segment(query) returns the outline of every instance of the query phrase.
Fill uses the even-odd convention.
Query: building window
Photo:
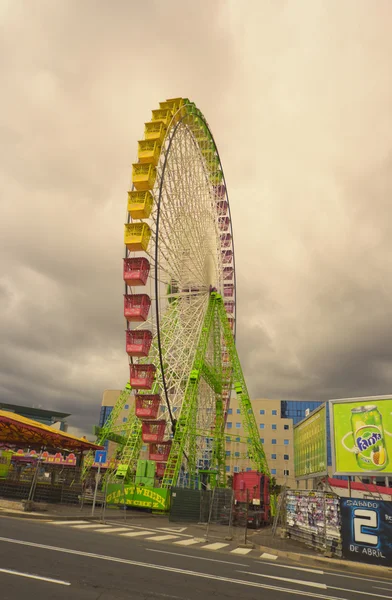
[[[123,423],[127,422],[127,417],[124,417],[122,420]]]
[[[142,451],[146,451],[147,449],[147,445],[143,445],[142,447]]]
[[[271,454],[271,459],[276,460],[276,456],[278,455],[274,454]]]
[[[232,427],[232,422],[227,422],[226,426],[227,426],[228,429],[231,429]]]
[[[226,472],[230,472],[230,466],[228,465],[226,465]]]
[[[238,466],[234,466],[234,472],[239,472],[239,467]]]
[[[273,416],[277,416],[277,410],[272,410],[272,414]]]
[[[260,415],[264,415],[265,414],[265,410],[263,409],[261,410],[260,411]]]
[[[232,412],[232,408],[229,408],[228,410],[228,414],[230,414],[231,416]]]
[[[129,410],[129,404],[126,404],[124,408],[126,409],[124,410]]]
[[[289,440],[287,439],[284,440],[284,445],[289,445]]]
[[[263,445],[264,443],[264,438],[260,438],[260,441]]]
[[[235,457],[239,457],[240,455],[240,454],[238,451],[234,453]]]
[[[284,430],[289,430],[289,425],[287,424],[284,425]]]
[[[261,423],[259,427],[261,428],[259,429],[264,429],[265,426],[264,423]]]
[[[284,454],[284,460],[289,460],[289,455],[288,454]]]
[[[284,470],[284,474],[285,476],[289,476],[289,470]]]
[[[236,422],[236,428],[240,428],[241,427],[241,423],[240,422]]]
[[[231,451],[227,450],[226,452],[226,456],[231,456]]]
[[[275,430],[277,429],[277,425],[276,424],[272,424],[272,429]]]
[[[272,439],[271,442],[273,445],[276,445],[277,441],[276,439]]]
[[[231,437],[230,436],[226,436],[226,441],[227,443],[231,443]]]
[[[236,442],[240,442],[240,437],[236,437]]]
[[[241,412],[239,408],[237,408],[236,413],[239,414],[241,413],[239,412]]]
[[[247,467],[246,470],[248,472],[252,470],[252,468],[251,467]]]
[[[272,475],[276,475],[276,469],[271,469],[271,473]]]

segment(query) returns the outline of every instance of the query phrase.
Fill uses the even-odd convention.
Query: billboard
[[[325,475],[327,474],[327,444],[326,421],[326,405],[324,404],[314,411],[307,417],[298,424],[294,426],[294,470],[296,479],[303,479]]]
[[[342,552],[345,559],[388,567],[392,566],[392,503],[387,501],[344,498],[340,498],[341,518],[342,546]]]
[[[371,397],[334,400],[329,401],[330,409],[332,448],[332,460],[334,475],[374,476],[392,475],[392,397],[386,396]]]

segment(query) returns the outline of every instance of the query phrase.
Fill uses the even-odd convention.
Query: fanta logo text
[[[370,447],[375,445],[378,441],[382,439],[382,437],[380,433],[373,433],[370,437],[366,438],[359,436],[356,441],[357,446],[360,451],[363,451]]]

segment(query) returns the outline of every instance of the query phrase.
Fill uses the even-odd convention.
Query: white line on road
[[[31,574],[29,573],[24,573],[13,570],[11,570],[0,568],[0,572],[3,573],[32,579],[39,580],[51,583],[68,586],[71,585],[70,582],[67,582],[62,580],[58,580]]]
[[[246,564],[238,563],[230,561],[226,561],[217,559],[213,559],[204,557],[201,557],[189,554],[184,554],[166,551],[149,548],[144,548],[148,551],[178,556],[195,559],[198,560],[202,560],[210,562],[214,562],[228,564],[235,566],[241,566],[246,567],[247,565]]]
[[[261,558],[269,560],[277,560],[278,557],[279,556],[268,553],[264,553],[259,557]]]
[[[133,530],[129,527],[119,527],[115,528],[111,528],[99,530],[97,530],[103,533],[112,533],[125,532],[129,532]]]
[[[84,520],[83,520],[80,520],[76,521],[51,521],[50,523],[53,525],[65,525],[82,524],[86,524],[89,522]]]
[[[392,600],[392,596],[387,596],[374,593],[361,591],[357,590],[341,588],[333,586],[328,586],[328,589],[332,589],[340,591],[348,592],[358,594],[369,596],[370,596]],[[390,591],[392,590],[387,590]]]
[[[165,541],[171,539],[175,539],[179,536],[173,535],[168,534],[166,535],[162,535],[150,537],[146,538],[146,541]]]
[[[257,564],[264,564],[270,566],[276,566],[274,567],[289,569],[294,570],[298,570],[312,573],[322,575],[324,574],[324,571],[307,568],[303,568],[295,566],[290,566],[282,564],[275,564],[268,562],[261,561],[257,560]]]
[[[249,548],[237,548],[229,552],[232,554],[245,555],[249,553],[253,549]]]
[[[247,571],[238,571],[238,572],[265,578],[277,580],[284,582],[293,583],[306,586],[313,587],[326,590],[328,585],[321,583],[312,582],[301,580],[288,578],[269,575],[265,574],[255,573]]]
[[[78,525],[74,525],[73,524],[72,529],[97,529],[95,530],[102,529],[106,529],[110,526],[106,525],[97,523],[95,524]]]
[[[375,586],[372,586],[376,589],[379,589],[387,591],[392,592],[392,589],[391,588],[387,588]]]
[[[126,533],[120,534],[119,535],[123,537],[135,537],[145,535],[151,535],[151,532],[149,531],[131,531],[130,533]]]
[[[197,539],[191,538],[192,539],[187,539],[175,542],[174,542],[176,545],[187,546],[200,543],[201,542]]]
[[[100,560],[125,564],[138,567],[142,567],[160,571],[192,576],[200,578],[232,584],[233,583],[244,586],[283,592],[294,595],[300,595],[312,598],[318,598],[321,600],[348,600],[341,597],[335,597],[318,594],[306,591],[268,585],[250,581],[236,579],[194,571],[136,561],[75,550],[47,545],[4,537],[0,537],[0,541],[13,544],[32,547],[50,551],[79,556]]]
[[[334,571],[331,571],[327,570],[323,573],[326,575],[332,575],[338,577],[353,579],[370,582],[379,583],[384,583],[383,579],[374,579],[370,578],[360,577],[338,573]]]
[[[220,549],[229,545],[230,544],[224,543],[220,543],[216,542],[218,543],[214,543],[206,545],[201,547],[202,549],[211,550],[216,550]]]

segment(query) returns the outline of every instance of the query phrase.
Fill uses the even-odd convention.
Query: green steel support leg
[[[219,316],[215,309],[214,322],[214,365],[216,377],[220,383],[219,389],[215,389],[216,393],[215,402],[215,413],[216,415],[214,431],[214,435],[213,458],[218,472],[217,483],[217,487],[225,487],[226,483],[226,477],[224,443],[224,417],[222,397],[222,359],[221,336],[221,330]]]
[[[196,441],[196,427],[195,410],[197,410],[197,398],[199,382],[204,358],[206,354],[211,329],[213,325],[215,306],[217,294],[213,292],[210,296],[209,302],[196,352],[194,361],[186,389],[180,415],[177,422],[171,449],[164,475],[162,483],[162,488],[169,488],[176,485],[188,436]]]
[[[233,367],[233,375],[234,387],[239,401],[243,424],[248,440],[248,455],[257,470],[269,476],[270,473],[263,446],[260,440],[255,417],[253,411],[244,377],[227,316],[221,296],[217,297],[217,309],[219,313],[225,341],[227,348]]]

